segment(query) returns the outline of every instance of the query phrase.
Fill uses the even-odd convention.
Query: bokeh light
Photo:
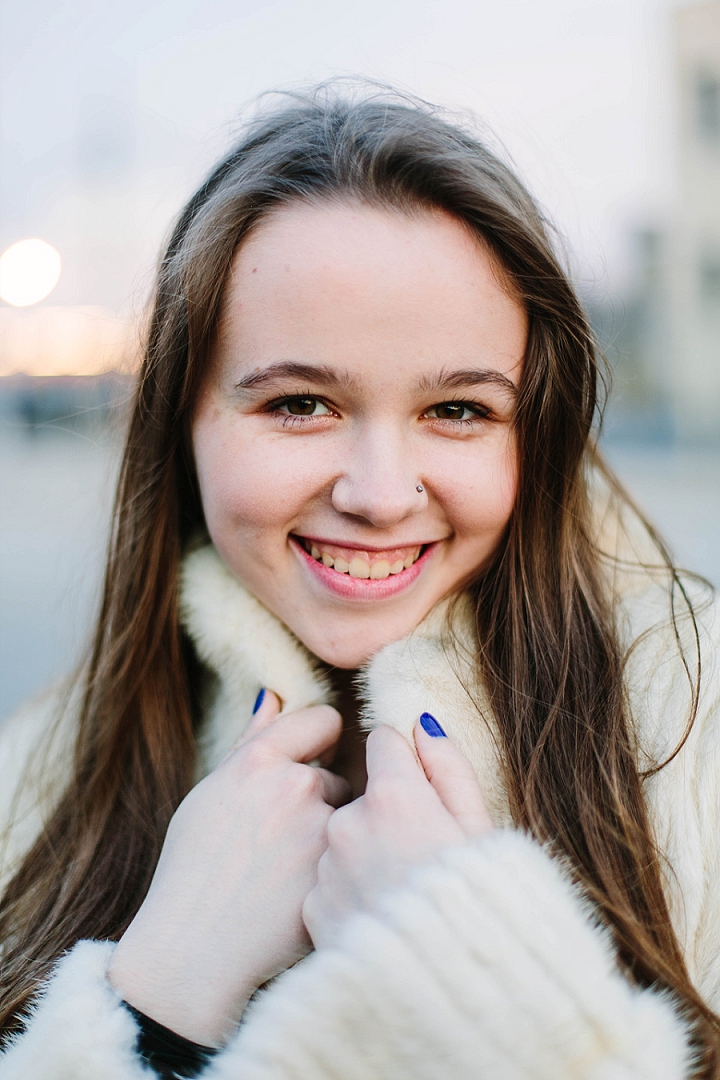
[[[59,279],[61,271],[61,257],[55,248],[41,239],[33,238],[18,242],[9,247],[0,258],[0,299],[15,307],[25,307],[39,302],[49,295],[55,287]]]

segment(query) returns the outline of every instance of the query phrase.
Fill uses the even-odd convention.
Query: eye
[[[429,408],[425,415],[429,417],[447,421],[468,421],[485,418],[490,411],[474,404],[463,402],[448,401]]]
[[[310,396],[297,396],[284,399],[276,403],[275,408],[279,412],[294,416],[312,416],[329,415],[330,411],[327,405],[317,398]]]

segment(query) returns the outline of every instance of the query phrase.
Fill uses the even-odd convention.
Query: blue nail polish
[[[447,737],[446,733],[436,719],[429,712],[424,712],[420,718],[420,723],[425,732],[432,737]]]
[[[265,693],[265,688],[261,688],[258,694],[253,707],[252,712],[254,716],[260,708],[264,699]]]

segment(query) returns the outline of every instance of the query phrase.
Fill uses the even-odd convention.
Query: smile
[[[377,552],[346,548],[321,542],[315,543],[304,538],[298,538],[307,552],[317,561],[341,574],[349,574],[351,578],[380,580],[401,573],[412,566],[419,558],[424,548],[420,545]]]
[[[414,583],[438,547],[437,542],[376,551],[346,547],[317,539],[291,535],[292,546],[315,579],[331,592],[346,599],[357,600],[377,600],[392,597],[403,591]]]

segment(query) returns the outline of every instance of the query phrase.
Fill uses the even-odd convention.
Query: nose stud
[[[419,484],[416,487],[416,491],[421,494],[424,490],[423,484]]]

